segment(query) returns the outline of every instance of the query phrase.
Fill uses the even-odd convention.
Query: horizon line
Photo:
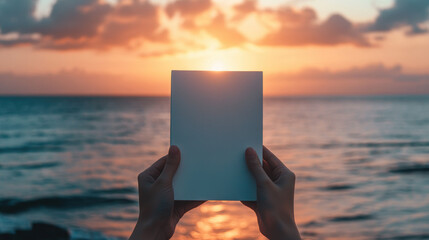
[[[163,95],[141,94],[4,94],[0,93],[0,97],[135,97],[158,98],[169,98],[171,95]],[[321,97],[387,97],[404,96],[402,97],[409,96],[429,96],[429,93],[424,94],[400,94],[402,93],[394,94],[384,94],[379,94],[310,94],[276,95],[263,95],[263,97],[274,98],[289,97],[293,98],[306,97],[316,97],[314,98]]]

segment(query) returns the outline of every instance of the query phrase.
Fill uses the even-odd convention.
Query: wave
[[[301,230],[301,235],[304,236],[309,237],[313,237],[317,236],[317,233],[316,232],[308,231],[304,231],[306,230],[302,231]]]
[[[307,222],[301,225],[304,227],[319,227],[324,225],[324,223],[322,222],[314,221],[316,220],[312,220],[308,222]]]
[[[136,193],[136,188],[132,187],[122,187],[124,188],[119,188],[101,189],[93,189],[88,191],[89,193],[102,194],[119,194]]]
[[[25,145],[12,147],[4,147],[0,148],[0,154],[18,153],[22,153],[47,152],[61,152],[65,150],[62,146],[54,145],[47,145],[30,143]]]
[[[24,212],[40,208],[62,209],[81,208],[86,207],[103,205],[122,204],[133,204],[137,202],[127,198],[118,198],[106,197],[92,196],[82,195],[80,196],[51,196],[25,200],[19,199],[8,198],[4,199],[0,199],[0,213],[8,214],[12,214]]]
[[[407,142],[374,142],[356,143],[352,143],[346,145],[349,147],[361,147],[370,148],[389,147],[425,147],[429,146],[429,141],[411,141]]]
[[[93,139],[57,140],[34,142],[29,142],[19,146],[4,147],[0,147],[0,154],[21,153],[46,152],[65,152],[67,147],[76,146],[98,144],[127,145],[137,145],[140,143],[136,140],[125,138],[105,138],[101,139]],[[328,149],[347,148],[391,148],[414,147],[429,147],[429,141],[412,141],[410,142],[368,142],[346,143],[309,144],[293,144],[272,146],[273,149],[285,149],[308,148]]]
[[[370,162],[374,159],[369,158],[361,157],[359,158],[350,158],[346,160],[347,163],[352,164],[360,164]]]
[[[276,145],[272,145],[271,148],[274,149],[286,149],[307,148],[326,149],[349,148],[385,148],[392,147],[390,148],[411,147],[429,147],[429,141],[408,141],[398,142],[367,142],[345,143],[333,143],[311,144],[298,144]]]
[[[329,218],[330,221],[335,222],[358,221],[369,220],[374,219],[374,216],[370,214],[358,214],[356,215],[351,215],[337,216]]]
[[[429,172],[429,164],[415,164],[411,165],[408,165],[400,166],[393,168],[390,169],[389,172],[394,173],[402,174],[421,173],[425,173]]]
[[[399,235],[387,237],[381,237],[375,239],[379,240],[425,240],[429,239],[429,233],[423,233],[421,234],[415,234],[403,235]]]
[[[101,144],[124,145],[139,145],[139,142],[132,139],[120,138],[102,138],[98,139],[62,139],[46,141],[28,142],[18,146],[4,147],[0,147],[0,154],[21,153],[47,152],[65,152],[67,147],[78,146],[90,145],[95,144]]]
[[[355,186],[348,184],[333,184],[323,187],[324,190],[333,191],[338,191],[347,190],[355,188]]]
[[[49,168],[57,166],[60,164],[57,162],[42,162],[40,163],[30,163],[14,165],[0,165],[0,169],[14,169],[12,170],[19,169],[26,169],[24,170],[33,169]]]
[[[10,137],[10,135],[9,134],[1,133],[0,134],[0,139],[9,139]]]
[[[396,148],[403,147],[425,147],[429,146],[429,141],[407,141],[403,142],[368,142],[346,143],[345,144],[339,143],[331,143],[327,144],[313,145],[313,147],[316,147],[324,149],[341,148],[372,148],[393,147],[398,147]]]

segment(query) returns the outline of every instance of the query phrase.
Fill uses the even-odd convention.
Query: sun
[[[210,68],[211,71],[225,71],[226,69],[224,63],[219,61],[215,61],[217,62],[213,62]]]

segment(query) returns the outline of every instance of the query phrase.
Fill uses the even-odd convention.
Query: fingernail
[[[252,157],[252,156],[254,153],[255,152],[253,148],[249,147],[248,147],[245,152],[245,156],[248,157]]]
[[[171,145],[169,149],[169,153],[168,154],[169,156],[173,156],[177,154],[179,151],[178,147],[174,145]]]

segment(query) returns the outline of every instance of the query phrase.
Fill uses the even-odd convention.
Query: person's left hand
[[[139,200],[139,218],[132,234],[129,240],[146,239],[168,239],[172,237],[177,223],[184,214],[190,210],[204,203],[204,201],[174,201],[174,193],[172,185],[173,177],[180,163],[180,149],[176,146],[171,146],[168,154],[157,161],[150,167],[143,172],[139,174],[138,178]]]

